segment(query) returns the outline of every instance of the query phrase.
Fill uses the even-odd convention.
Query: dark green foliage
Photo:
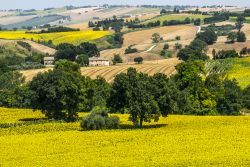
[[[243,97],[242,100],[243,98],[243,103],[244,107],[250,110],[250,84],[248,87],[243,90]]]
[[[243,26],[245,19],[246,18],[242,15],[238,15],[240,16],[237,16],[236,23],[235,24],[236,28],[238,31],[239,32],[240,32],[242,28],[244,25]]]
[[[92,97],[90,101],[90,109],[91,109],[96,106],[100,106],[104,107],[107,106],[106,101],[107,103],[107,99],[109,99],[110,95],[111,87],[109,83],[103,78],[99,76],[94,80],[93,81],[92,88],[90,93],[94,93],[93,94],[89,96]]]
[[[228,14],[230,13],[224,12],[226,13],[221,13],[217,12],[219,13],[215,13],[213,17],[209,17],[204,19],[204,23],[207,24],[215,23],[224,21],[228,20],[230,15]]]
[[[196,39],[199,39],[205,42],[209,45],[211,45],[215,42],[216,42],[218,37],[216,33],[214,31],[210,30],[207,30],[198,34],[197,35]]]
[[[123,63],[122,59],[119,54],[115,54],[113,58],[113,60],[112,60],[114,65],[118,63]]]
[[[41,74],[41,73],[34,77],[30,84],[30,89],[33,95],[32,98],[32,109],[40,109],[48,118],[59,119],[63,119],[67,121],[72,121],[76,120],[77,116],[77,112],[79,109],[79,104],[87,100],[86,97],[87,88],[85,85],[85,78],[81,76],[80,71],[79,65],[66,61],[59,61],[56,65],[54,70],[46,72]]]
[[[223,80],[224,92],[224,96],[219,98],[217,104],[217,109],[220,114],[225,115],[240,115],[240,109],[243,107],[242,102],[242,91],[238,85],[237,81],[235,80],[225,80],[224,82]]]
[[[219,59],[234,58],[239,57],[239,54],[234,50],[223,50],[219,51],[215,56],[214,59]]]
[[[141,57],[136,57],[134,58],[134,62],[136,62],[138,64],[142,64],[143,60],[143,58]]]
[[[135,48],[132,48],[132,45],[128,46],[129,47],[125,50],[125,54],[129,54],[138,52],[139,51]]]
[[[164,45],[163,49],[166,50],[170,49],[169,48],[169,44],[164,44]]]
[[[96,56],[100,56],[100,53],[96,45],[97,44],[87,42],[83,42],[85,43],[82,43],[76,48],[77,54],[86,54],[90,57]]]
[[[207,44],[203,41],[199,39],[194,39],[196,40],[192,41],[190,45],[185,47],[186,48],[181,49],[177,55],[178,58],[185,61],[190,60],[207,60],[208,58],[208,57],[205,53],[207,48]]]
[[[236,27],[230,24],[222,25],[218,25],[212,24],[206,27],[202,27],[202,30],[208,30],[208,29],[216,32],[218,36],[226,36],[232,31],[236,29]]]
[[[216,102],[213,95],[212,94],[205,86],[202,76],[204,73],[204,62],[200,61],[192,61],[188,62],[179,64],[176,68],[178,73],[174,76],[174,79],[176,83],[179,90],[181,91],[180,94],[177,98],[177,103],[179,108],[179,112],[182,113],[196,114],[199,115],[216,114]]]
[[[244,32],[238,32],[237,35],[237,42],[246,42],[246,36]]]
[[[116,77],[112,86],[110,97],[108,101],[108,105],[113,112],[123,111],[127,109],[130,115],[130,120],[135,124],[133,125],[142,127],[143,122],[150,122],[151,120],[158,121],[160,115],[160,111],[158,105],[153,96],[148,89],[149,81],[149,76],[141,73],[137,73],[136,69],[130,68],[126,74],[120,74]]]
[[[179,50],[182,49],[182,45],[178,43],[175,43],[175,47],[174,45],[175,50]]]
[[[78,55],[76,59],[76,62],[81,66],[88,66],[89,64],[89,56],[85,54],[80,54],[82,55]]]
[[[112,129],[118,129],[119,127],[119,118],[114,116],[109,118],[107,110],[105,108],[95,107],[87,117],[84,117],[81,123],[81,127],[85,130],[95,130]]]
[[[64,60],[75,61],[76,59],[76,57],[77,55],[75,50],[70,48],[69,48],[62,50],[58,50],[55,54],[55,59],[56,61],[64,59]]]
[[[237,37],[237,33],[233,32],[230,32],[227,37],[227,39],[230,43],[234,43],[236,41]]]
[[[249,49],[246,47],[242,48],[242,50],[240,51],[240,55],[245,55],[250,54],[250,49]]]
[[[31,51],[31,45],[29,43],[21,41],[17,41],[17,44],[25,48],[29,51]]]
[[[186,19],[182,21],[183,20],[167,20],[163,21],[163,26],[168,26],[177,25],[186,24],[190,24],[191,22],[190,18],[187,17]]]
[[[196,26],[200,26],[201,24],[201,19],[199,17],[198,19],[194,19],[194,25]]]
[[[72,45],[67,43],[59,44],[56,49],[57,49],[57,52],[55,54],[55,58],[57,61],[63,59],[71,61],[75,61],[78,54],[79,55],[87,55],[88,57],[99,56],[100,56],[100,53],[96,45],[96,44],[91,43],[87,42],[84,42],[77,46]]]
[[[162,39],[159,33],[155,33],[151,36],[153,37],[151,38],[153,43],[159,43]]]

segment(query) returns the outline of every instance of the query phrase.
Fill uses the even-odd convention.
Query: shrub
[[[218,52],[214,58],[215,59],[219,59],[234,58],[239,57],[239,54],[234,50],[222,50]]]
[[[181,40],[181,37],[180,36],[176,36],[175,40],[176,39],[177,40]]]
[[[217,41],[218,37],[216,33],[212,30],[207,30],[198,34],[197,35],[196,39],[199,39],[205,42],[209,45],[211,45]]]
[[[114,116],[109,118],[107,110],[104,108],[99,107],[95,107],[88,116],[84,117],[81,123],[81,127],[85,130],[94,130],[111,129],[115,129],[119,128],[119,118]]]
[[[138,52],[138,51],[136,48],[132,48],[132,45],[131,45],[125,50],[125,54],[129,54]]]
[[[237,42],[246,42],[246,36],[244,32],[238,32],[237,35]]]
[[[139,63],[137,64],[141,64],[143,62],[143,58],[141,57],[136,57],[135,59],[134,57],[134,62]]]

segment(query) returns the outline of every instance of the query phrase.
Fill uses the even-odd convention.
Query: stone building
[[[110,64],[109,60],[106,58],[95,57],[91,57],[90,59],[89,57],[89,66],[109,66]]]

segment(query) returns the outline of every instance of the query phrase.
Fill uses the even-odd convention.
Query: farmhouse
[[[44,65],[46,66],[53,65],[54,61],[54,57],[44,57]]]
[[[109,60],[106,58],[95,57],[91,57],[90,59],[89,57],[89,66],[109,66],[110,64]]]

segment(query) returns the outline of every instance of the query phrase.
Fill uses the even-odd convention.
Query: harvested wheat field
[[[85,67],[81,68],[81,71],[82,75],[87,76],[93,79],[94,79],[98,76],[101,76],[105,78],[107,82],[111,83],[116,75],[127,71],[128,68],[132,67],[137,69],[138,71],[152,75],[156,73],[163,73],[167,75],[170,75],[176,73],[175,66],[181,62],[181,61],[176,58],[172,58],[170,59],[155,61],[146,61],[142,64],[124,64],[115,66],[99,67]],[[52,68],[43,68],[45,69],[25,70],[20,72],[25,76],[26,80],[27,81],[31,81],[33,77],[37,75],[38,73],[47,71]]]

